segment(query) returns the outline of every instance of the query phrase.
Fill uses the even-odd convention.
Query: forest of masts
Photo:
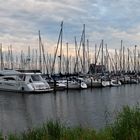
[[[106,71],[111,72],[117,73],[118,72],[124,73],[129,72],[139,72],[140,70],[140,53],[137,47],[137,45],[133,46],[133,48],[126,48],[124,45],[122,39],[120,42],[120,48],[110,52],[106,43],[105,44],[103,39],[100,44],[90,44],[89,46],[89,42],[85,35],[85,25],[83,25],[83,28],[79,44],[76,37],[74,37],[74,54],[70,53],[70,48],[68,43],[63,44],[63,23],[62,21],[58,39],[54,54],[47,52],[46,54],[45,49],[45,47],[42,41],[40,31],[39,32],[39,45],[38,49],[33,49],[35,48],[28,47],[28,51],[27,53],[22,50],[20,54],[17,55],[16,56],[11,44],[8,48],[7,51],[3,51],[3,47],[1,43],[0,48],[0,68],[1,70],[8,69],[36,69],[41,70],[42,73],[47,74],[53,74],[60,73],[64,74],[75,73],[81,73],[85,74],[89,72],[90,63],[91,64],[100,65],[106,67]],[[94,48],[94,51],[91,51],[91,48]]]

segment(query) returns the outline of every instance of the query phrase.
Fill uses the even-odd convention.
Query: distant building
[[[102,65],[98,64],[100,65],[90,64],[89,71],[89,73],[93,74],[97,73],[101,73],[106,71],[106,69],[104,65]]]

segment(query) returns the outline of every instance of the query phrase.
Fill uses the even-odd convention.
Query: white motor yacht
[[[41,77],[41,73],[27,72],[20,72],[12,70],[11,71],[9,70],[5,70],[0,72],[0,90],[5,91],[15,92],[24,93],[44,93],[52,91],[52,90],[47,82]]]

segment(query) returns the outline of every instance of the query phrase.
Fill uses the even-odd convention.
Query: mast
[[[83,26],[83,39],[82,43],[83,49],[83,73],[87,72],[86,71],[85,66],[85,50],[86,52],[85,47],[85,23]]]
[[[138,49],[138,55],[137,66],[137,70],[139,74],[140,67],[140,63],[139,59],[140,57],[140,53]]]
[[[97,44],[95,44],[95,62],[94,62],[96,65],[96,54],[97,48]]]
[[[100,52],[100,51],[102,47],[102,43],[101,41],[100,46],[96,57],[95,66],[97,64]]]
[[[20,69],[24,68],[22,67],[23,65],[23,60],[22,51],[21,49],[20,58],[20,64],[19,65]]]
[[[38,69],[38,52],[36,48],[35,53],[35,68]]]
[[[3,53],[2,48],[2,44],[0,44],[0,49],[1,61],[1,70],[3,70],[4,69],[3,64]]]
[[[28,54],[27,61],[26,59],[28,66],[29,71],[30,69],[30,60],[31,62],[30,53],[30,45],[28,48]]]
[[[10,55],[10,46],[8,46],[8,51],[7,62],[7,66],[10,70],[10,58],[11,60]]]
[[[123,41],[121,39],[121,43],[120,54],[120,73],[122,70],[122,47]]]
[[[95,74],[96,72],[96,65],[98,61],[99,53],[100,55],[100,50],[102,47],[102,43],[101,41],[99,48],[97,55],[97,57],[95,53],[95,59],[96,60],[95,63]],[[96,45],[94,46],[96,47]],[[97,48],[95,48],[95,49],[96,49]],[[95,51],[96,53],[96,50]]]
[[[80,42],[79,47],[77,53],[78,55],[77,56],[79,57],[81,64],[81,69],[84,74],[85,68],[85,23],[83,26],[83,29]],[[83,49],[82,47],[83,51],[82,58],[80,55],[80,50],[82,45]]]
[[[71,69],[72,63],[71,61],[72,57],[70,54],[69,60],[70,68],[69,72],[71,73]]]
[[[135,45],[134,54],[134,72],[136,72],[136,51],[137,45]]]
[[[47,65],[46,63],[47,67],[46,67],[48,70],[48,75],[50,70],[48,69],[50,68],[49,61],[49,57],[48,52],[45,56],[45,58]]]
[[[19,66],[18,63],[19,65],[18,60],[18,56],[16,54],[16,68],[20,69],[19,68]]]
[[[43,45],[41,38],[41,34],[40,37],[40,45],[43,57],[43,65],[42,70],[45,74],[47,72],[48,75],[48,69],[45,55],[44,44]]]
[[[115,69],[117,74],[118,69],[118,65],[117,60],[118,62],[117,57],[117,50],[115,48]]]
[[[75,63],[74,70],[75,74],[77,72],[79,72],[78,65],[78,56],[77,43],[76,36],[75,38],[75,54],[76,58]]]
[[[89,40],[87,38],[87,54],[88,66],[88,72],[89,70],[90,65],[90,61],[89,50]]]
[[[110,70],[112,70],[115,71],[115,69],[114,66],[115,66],[115,62],[114,61],[113,58],[111,59],[109,52],[108,52],[108,49],[106,47],[107,59],[109,59],[110,60]],[[107,46],[106,46],[107,47]],[[114,64],[114,65],[113,64]],[[108,70],[109,70],[109,69]]]
[[[62,45],[63,33],[63,21],[61,24],[61,31],[60,44],[60,59],[59,72],[60,74],[62,71]]]
[[[66,68],[66,72],[69,73],[69,62],[68,58],[69,60],[68,48],[68,43],[66,43],[67,51],[67,63]]]
[[[31,62],[30,66],[34,69],[35,69],[34,66],[34,49],[32,49],[31,60]]]
[[[67,64],[67,59],[63,53],[62,55],[62,71],[60,72],[64,73],[66,70],[67,65],[66,62]]]
[[[42,70],[42,57],[41,46],[41,42],[40,29],[39,31],[39,68],[41,72]]]
[[[101,58],[101,62],[102,70],[102,75],[104,73],[103,62],[103,55],[104,57],[103,51],[103,47],[104,43],[103,45],[103,39],[101,45],[102,43],[101,47],[102,46],[101,50],[102,48],[101,52],[102,52],[101,56],[102,54]]]
[[[129,49],[130,59],[131,64],[130,62],[131,66],[130,64],[131,67],[130,68],[131,71],[134,71],[134,57],[131,51]]]
[[[63,24],[63,20],[61,23],[61,27],[58,39],[57,44],[56,51],[55,49],[54,57],[51,70],[51,74],[52,74],[54,73],[54,69],[56,58],[59,45],[61,39],[60,55],[59,57],[60,57],[59,71],[60,73],[61,71],[61,62],[62,48],[62,36]]]
[[[44,46],[41,41],[42,50],[43,58],[43,62],[44,74],[46,71],[48,75],[49,74],[48,71],[48,69],[46,59],[44,50]]]
[[[13,54],[12,49],[12,45],[10,45],[10,53],[11,65],[11,69],[13,69]]]
[[[125,50],[125,47],[123,45],[123,71],[125,74],[125,52],[124,54]]]
[[[109,58],[108,54],[107,43],[106,45],[106,51],[105,64],[106,70],[109,71],[108,60],[108,56]]]
[[[128,52],[127,63],[128,63],[127,66],[127,70],[129,73],[130,70],[130,66],[129,64],[130,62],[129,63],[130,59],[129,61],[130,57],[129,54],[130,56],[129,48],[127,48]]]

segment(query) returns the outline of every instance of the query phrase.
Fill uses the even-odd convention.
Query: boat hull
[[[11,89],[13,90],[10,89],[0,88],[0,91],[13,93],[17,93],[28,94],[37,94],[48,93],[53,91],[53,89],[40,90],[28,91],[21,90],[17,90]]]
[[[121,86],[121,82],[117,80],[111,80],[111,87],[116,87]]]

